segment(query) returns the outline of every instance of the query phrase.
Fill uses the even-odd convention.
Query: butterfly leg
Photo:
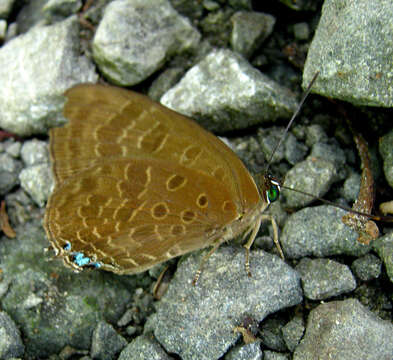
[[[210,256],[216,251],[221,244],[223,242],[217,242],[202,259],[200,263],[199,267],[196,273],[192,282],[192,283],[194,287],[197,283],[205,265]]]
[[[273,229],[273,239],[281,258],[284,259],[285,259],[281,246],[279,242],[278,235],[278,227],[276,222],[273,216],[271,215],[265,214],[267,215],[261,215],[261,219],[262,221],[267,220],[271,222]]]
[[[249,277],[251,277],[250,267],[249,262],[249,252],[252,245],[259,230],[261,224],[262,218],[261,216],[256,222],[253,228],[250,228],[246,233],[246,237],[250,232],[252,230],[251,234],[246,244],[242,245],[245,247],[246,251],[245,269]]]
[[[251,276],[250,268],[249,263],[249,252],[252,245],[254,241],[260,227],[262,221],[268,220],[271,222],[273,229],[273,239],[276,246],[282,259],[284,259],[284,255],[278,239],[278,227],[276,222],[273,216],[269,215],[265,214],[267,215],[261,215],[260,219],[256,222],[255,226],[247,231],[245,236],[247,236],[250,232],[252,228],[252,232],[247,242],[244,246],[246,250],[246,259],[245,266],[248,276]]]

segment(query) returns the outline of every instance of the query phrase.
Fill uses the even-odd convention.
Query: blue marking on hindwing
[[[79,252],[76,252],[72,254],[74,258],[73,262],[75,262],[78,266],[82,267],[90,264],[91,263],[91,259],[90,258],[85,256],[83,253]]]
[[[102,263],[94,261],[89,257],[85,256],[83,252],[73,252],[70,254],[72,257],[72,262],[74,262],[77,266],[81,267],[85,267],[87,266],[99,269],[102,265]],[[63,246],[64,251],[70,251],[72,247],[70,242],[67,241]]]

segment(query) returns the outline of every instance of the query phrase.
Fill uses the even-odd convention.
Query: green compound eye
[[[276,185],[272,184],[269,189],[269,190],[266,191],[267,199],[269,203],[274,202],[279,198],[279,187]]]

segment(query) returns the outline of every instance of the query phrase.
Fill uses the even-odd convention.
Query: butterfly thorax
[[[239,218],[232,226],[232,237],[239,235],[244,232],[246,236],[253,231],[251,236],[255,236],[260,226],[263,216],[264,211],[266,210],[270,203],[275,201],[279,198],[280,182],[269,174],[261,173],[255,176],[255,179],[259,194],[259,201],[255,206],[245,209],[244,213]]]

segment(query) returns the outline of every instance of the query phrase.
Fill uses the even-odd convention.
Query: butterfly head
[[[259,190],[262,197],[267,205],[278,200],[280,191],[281,189],[281,184],[279,180],[268,174],[259,174],[257,180]]]

